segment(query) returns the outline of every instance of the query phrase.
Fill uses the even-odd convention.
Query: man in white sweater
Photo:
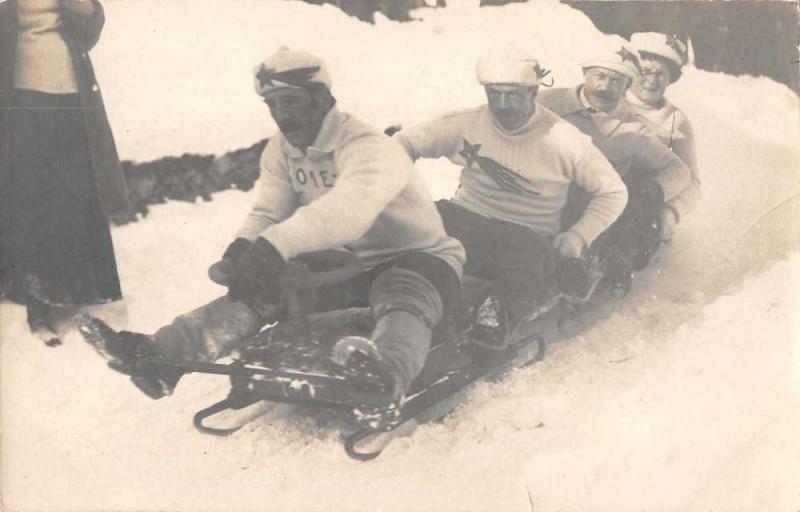
[[[254,206],[223,258],[231,269],[226,278],[229,294],[178,318],[151,336],[125,332],[115,333],[95,319],[85,318],[80,328],[85,338],[110,359],[113,367],[130,373],[137,357],[155,353],[172,359],[208,361],[223,356],[241,340],[258,332],[263,325],[279,320],[275,313],[280,293],[278,279],[290,259],[305,253],[335,248],[353,252],[364,262],[367,272],[326,292],[317,305],[320,310],[370,305],[376,325],[371,339],[347,339],[362,360],[366,358],[390,377],[394,400],[402,397],[424,364],[433,329],[459,299],[464,250],[458,241],[446,235],[434,203],[421,178],[402,149],[388,137],[339,110],[330,91],[330,78],[323,62],[309,53],[282,48],[255,69],[255,89],[268,106],[281,133],[271,138],[261,157],[261,174]],[[133,381],[148,395],[156,399],[173,391],[180,372],[151,370],[147,375],[135,375]]]
[[[467,253],[466,274],[493,280],[493,293],[505,307],[513,322],[525,315],[546,293],[546,287],[555,278],[556,254],[562,258],[577,258],[621,213],[626,203],[626,189],[613,167],[587,136],[535,101],[540,79],[545,73],[534,59],[522,53],[510,52],[483,57],[477,64],[477,78],[486,90],[488,105],[446,115],[432,121],[400,131],[395,136],[412,159],[446,157],[462,167],[460,186],[451,200],[437,203],[447,232],[462,242]],[[591,201],[577,222],[564,229],[560,218],[571,182],[590,193]],[[488,326],[478,336],[496,337]]]

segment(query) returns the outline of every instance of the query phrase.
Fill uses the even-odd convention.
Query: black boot
[[[49,347],[55,347],[62,344],[61,340],[52,325],[49,318],[49,306],[46,304],[32,297],[27,297],[26,304],[27,320],[31,333],[38,337]]]
[[[622,255],[619,250],[612,250],[606,256],[604,272],[604,279],[607,286],[611,288],[614,295],[619,298],[624,297],[628,293],[632,286],[633,274],[632,266],[628,263]]]
[[[86,315],[78,315],[75,320],[79,331],[85,340],[103,357],[107,360],[109,367],[123,374],[130,375],[133,382],[140,390],[153,399],[157,399],[172,393],[184,371],[168,365],[150,364],[142,364],[142,359],[158,355],[151,338],[143,334],[127,331],[116,332],[99,319]]]
[[[402,388],[398,374],[391,365],[382,360],[372,340],[358,336],[348,336],[338,341],[333,349],[331,358],[334,363],[343,367],[342,371],[349,385],[349,395],[358,405],[353,409],[355,420],[363,427],[378,430],[388,430],[401,420],[400,405],[406,390]]]
[[[508,346],[509,341],[508,336],[509,320],[505,309],[498,298],[490,295],[476,309],[471,327],[466,333],[471,342],[471,354],[474,361],[481,365],[488,366],[493,365],[500,353]]]

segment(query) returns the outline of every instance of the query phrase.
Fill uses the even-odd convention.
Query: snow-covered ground
[[[108,370],[73,331],[58,350],[46,347],[26,332],[23,308],[4,302],[0,308],[0,366],[2,382],[2,500],[8,510],[432,510],[752,510],[796,512],[800,507],[800,210],[800,127],[797,95],[764,78],[734,77],[689,69],[668,95],[689,114],[698,137],[704,192],[702,202],[616,311],[569,341],[551,346],[546,361],[493,384],[481,383],[452,416],[395,441],[376,462],[359,463],[346,459],[334,432],[320,431],[302,418],[259,419],[231,438],[204,437],[190,427],[193,412],[226,395],[226,380],[215,376],[188,375],[171,398],[153,402],[142,395],[123,377]],[[189,152],[218,153],[247,145],[275,130],[264,106],[252,92],[250,69],[280,43],[306,48],[328,59],[340,106],[377,125],[420,120],[449,109],[471,106],[483,100],[473,72],[476,57],[489,46],[509,42],[530,48],[563,86],[580,80],[579,63],[597,47],[618,45],[619,38],[601,35],[582,14],[551,0],[478,10],[470,1],[450,1],[447,9],[425,13],[425,20],[401,25],[381,20],[374,26],[360,23],[335,9],[290,2],[199,0],[107,0],[108,27],[93,55],[122,157],[143,160]],[[146,221],[112,230],[132,330],[147,332],[224,291],[205,278],[206,267],[221,254],[252,200],[252,194],[229,190],[202,204],[173,203],[152,208]],[[447,196],[454,186],[455,171],[448,163],[436,162],[421,165],[436,196]]]

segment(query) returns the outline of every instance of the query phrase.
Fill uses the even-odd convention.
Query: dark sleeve
[[[7,99],[13,86],[13,69],[15,57],[15,50],[17,33],[16,26],[16,12],[12,7],[12,3],[7,1],[5,2],[0,2],[0,106]],[[4,111],[0,111],[1,118]]]
[[[70,42],[74,43],[79,51],[86,52],[92,49],[98,41],[105,21],[104,10],[99,0],[89,0],[94,3],[95,7],[94,15],[87,17],[62,8],[63,22],[63,29]]]
[[[11,13],[13,13],[11,5],[11,2],[0,2],[0,27],[5,26],[3,25],[12,23]]]

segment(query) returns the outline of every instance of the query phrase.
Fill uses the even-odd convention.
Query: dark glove
[[[255,305],[270,304],[278,304],[280,293],[278,278],[287,264],[276,248],[264,238],[259,237],[234,264],[229,284],[229,290],[228,295],[231,300],[243,302],[257,310],[260,309]]]
[[[230,277],[235,264],[250,247],[253,244],[248,240],[244,238],[238,238],[230,244],[224,253],[222,259],[212,264],[208,270],[208,275],[211,280],[216,283],[228,287],[230,284]]]
[[[558,283],[562,291],[567,295],[581,298],[588,294],[591,279],[586,261],[581,258],[568,258],[558,260],[557,275]]]
[[[654,179],[646,179],[638,184],[637,191],[643,207],[647,212],[653,214],[654,218],[661,209],[664,203],[664,194],[660,185]]]
[[[401,125],[397,124],[398,125],[392,125],[388,127],[383,131],[386,135],[391,137],[402,129]]]
[[[221,259],[228,259],[234,262],[238,261],[242,255],[246,253],[253,243],[246,238],[238,237],[227,247]]]

